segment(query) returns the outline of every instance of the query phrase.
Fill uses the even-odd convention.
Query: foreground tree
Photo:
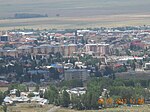
[[[61,101],[61,105],[64,107],[68,107],[70,103],[70,96],[66,90],[63,90],[62,95]]]
[[[0,91],[0,105],[2,105],[3,99],[4,97],[3,92]]]
[[[44,94],[44,98],[48,99],[50,104],[53,104],[56,98],[57,100],[59,96],[59,93],[55,86],[49,86],[47,90],[46,90]]]

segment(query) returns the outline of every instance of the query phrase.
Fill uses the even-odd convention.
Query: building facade
[[[69,70],[65,70],[65,72],[64,76],[65,80],[68,80],[66,81],[71,80],[79,80],[86,81],[88,79],[89,75],[89,71],[85,69],[67,69]]]
[[[85,52],[88,53],[92,53],[96,55],[96,56],[105,55],[109,54],[109,44],[106,44],[103,43],[99,44],[86,44],[85,47]]]

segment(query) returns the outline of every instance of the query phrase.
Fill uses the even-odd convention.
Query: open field
[[[102,15],[104,16],[86,17],[55,17],[43,18],[19,19],[10,19],[0,20],[0,30],[16,29],[23,28],[43,29],[54,29],[52,28],[61,29],[65,29],[86,28],[104,27],[113,27],[124,26],[128,26],[149,25],[150,23],[150,15],[104,15],[106,16]]]
[[[55,111],[58,112],[150,112],[150,105],[143,105],[141,106],[140,106],[136,107],[138,106],[132,107],[125,107],[111,108],[100,110],[90,110],[82,111],[72,110],[68,109],[60,108],[60,110]]]
[[[116,108],[110,108],[99,110],[83,110],[81,111],[69,109],[63,108],[58,108],[53,112],[149,112],[150,110],[150,105],[142,105],[138,106],[129,107],[125,106],[121,106]],[[24,104],[17,104],[17,106],[9,106],[8,108],[9,112],[46,112],[51,109],[54,107],[51,105],[45,105],[44,107],[40,107],[35,104],[36,105],[32,104],[28,104],[22,103]],[[0,111],[1,112],[3,112],[1,108]]]
[[[47,28],[50,29],[55,28],[62,29],[71,28],[75,28],[102,27],[100,26],[109,27],[124,26],[149,24],[150,22],[150,7],[149,9],[150,1],[148,0],[144,1],[144,2],[140,0],[31,0],[0,0],[0,30],[5,30],[17,28],[33,28],[38,29],[36,28],[43,29]],[[4,18],[13,17],[15,13],[27,13],[44,14],[48,14],[49,17],[47,18],[15,19],[2,19]],[[57,14],[61,15],[57,18],[56,16]]]
[[[54,107],[51,105],[46,105],[42,107],[41,107],[37,104],[35,104],[31,103],[33,104],[25,103],[21,103],[23,104],[18,104],[15,106],[8,106],[8,112],[47,112],[50,108]],[[1,108],[0,112],[3,112]]]

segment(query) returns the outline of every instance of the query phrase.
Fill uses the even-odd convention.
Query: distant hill
[[[150,14],[150,7],[149,9],[150,4],[150,0],[0,0],[0,18],[14,17],[13,16],[14,14],[19,13],[24,13],[43,14],[48,14],[48,15],[53,17],[57,15],[59,15],[63,17],[75,17],[90,16],[105,15],[109,15],[128,14]]]

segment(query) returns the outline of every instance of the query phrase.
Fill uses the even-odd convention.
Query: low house
[[[30,101],[32,102],[36,102],[40,104],[41,105],[48,104],[50,102],[46,99],[38,97],[40,96],[34,96],[36,97],[31,97]]]
[[[20,103],[29,102],[31,100],[29,98],[24,96],[16,97],[11,97],[13,96],[9,97],[7,95],[4,99],[4,103],[8,105],[10,105],[14,103]]]
[[[144,70],[150,70],[150,63],[145,63]]]
[[[85,63],[80,62],[75,62],[75,66],[77,66],[77,67],[86,69],[88,67],[83,64]]]
[[[73,68],[73,64],[71,63],[65,63],[64,65],[64,69],[69,69]]]
[[[84,87],[75,87],[77,88],[73,88],[69,90],[65,90],[70,94],[73,95],[74,94],[80,96],[78,95],[82,95],[86,93],[86,88]]]
[[[16,89],[12,89],[14,90],[10,90],[10,95],[15,95],[18,90]]]
[[[8,105],[12,105],[14,103],[20,103],[31,102],[35,102],[40,104],[41,105],[47,104],[50,102],[46,99],[42,98],[41,99],[39,95],[36,94],[38,93],[34,93],[34,94],[38,95],[30,98],[29,98],[26,96],[22,96],[18,97],[10,96],[11,97],[7,96],[4,98],[4,103]]]
[[[9,84],[10,83],[4,80],[0,80],[0,86],[8,86]],[[1,78],[1,77],[0,76],[0,78]],[[4,78],[5,78],[5,77],[4,76]]]

